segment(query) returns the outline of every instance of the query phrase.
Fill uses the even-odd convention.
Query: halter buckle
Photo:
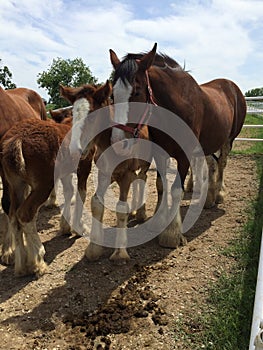
[[[135,128],[134,129],[133,134],[134,138],[139,138],[140,132],[140,131],[137,127]]]

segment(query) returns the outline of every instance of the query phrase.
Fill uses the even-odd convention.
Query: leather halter
[[[116,123],[111,126],[114,127],[130,133],[132,134],[134,138],[139,138],[140,136],[140,130],[141,130],[143,126],[150,117],[152,113],[152,105],[158,106],[154,100],[152,89],[150,84],[148,71],[145,72],[146,75],[147,87],[149,95],[149,102],[146,103],[147,105],[145,110],[139,122],[136,127],[133,127],[123,124]]]

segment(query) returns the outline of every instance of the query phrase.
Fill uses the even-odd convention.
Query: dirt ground
[[[234,155],[229,159],[225,174],[225,181],[227,192],[225,203],[211,209],[203,210],[196,224],[186,234],[188,245],[175,249],[160,248],[155,240],[129,250],[131,261],[124,265],[116,265],[109,261],[110,249],[105,249],[105,255],[97,262],[89,263],[83,255],[88,242],[85,237],[78,238],[74,236],[57,237],[60,215],[58,208],[48,209],[43,207],[39,214],[38,229],[46,250],[45,258],[48,264],[48,272],[39,279],[31,277],[15,278],[12,267],[0,265],[0,349],[52,350],[59,349],[105,349],[118,350],[149,349],[153,350],[192,349],[191,345],[185,343],[178,330],[181,320],[188,325],[188,332],[194,332],[198,326],[191,322],[193,315],[200,314],[207,299],[209,285],[218,279],[221,273],[230,269],[232,260],[219,252],[235,237],[246,220],[245,210],[250,200],[256,196],[258,188],[255,163],[251,156]],[[149,180],[147,206],[150,214],[153,209],[156,197],[153,180]],[[112,222],[112,212],[106,214],[106,222]],[[182,211],[187,209],[188,201],[184,200]]]

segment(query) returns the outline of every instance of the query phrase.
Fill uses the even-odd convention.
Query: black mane
[[[136,61],[141,59],[146,53],[140,53],[136,54],[132,53],[128,53],[122,60],[119,66],[116,70],[114,76],[114,83],[120,78],[125,85],[127,84],[127,80],[131,85],[134,80],[135,74],[138,68],[138,65]],[[158,54],[156,53],[153,63],[153,65],[158,67],[162,69],[169,69],[184,70],[179,63],[167,55],[162,53]]]

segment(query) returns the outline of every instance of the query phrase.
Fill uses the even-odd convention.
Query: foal
[[[57,155],[58,151],[63,147],[62,153],[67,156],[68,148],[68,142],[62,142],[71,129],[71,123],[63,123],[59,124],[52,121],[37,121],[28,120],[15,125],[5,134],[0,145],[1,149],[1,160],[10,195],[9,226],[7,234],[15,237],[15,246],[7,247],[3,254],[6,262],[12,262],[13,252],[15,256],[15,275],[22,275],[34,274],[38,276],[42,275],[46,269],[46,264],[44,260],[45,249],[37,233],[36,221],[39,208],[46,201],[54,186],[54,173]],[[73,187],[71,181],[71,173],[60,174],[64,189],[65,203],[70,204],[73,193]],[[91,111],[98,107],[99,103],[94,103],[95,94],[99,89],[93,88],[90,92],[88,97],[91,102],[93,102]]]
[[[72,228],[69,223],[71,220],[70,203],[65,203],[63,214],[61,217],[59,234],[61,235],[68,234],[68,232],[72,231],[78,235],[86,234],[87,228],[82,221],[83,203],[85,202],[87,189],[87,180],[91,170],[92,164],[92,160],[94,156],[95,148],[93,147],[88,153],[81,157],[77,169],[77,189],[80,196],[75,196],[71,199],[71,203],[75,202],[73,217],[72,222]],[[71,106],[69,107],[63,108],[55,110],[50,110],[49,112],[53,120],[57,123],[66,123],[72,126],[73,114],[73,107]],[[48,200],[45,204],[47,206],[54,206],[56,201],[56,183],[55,187],[50,196]],[[61,85],[60,88],[61,95],[63,91],[68,91],[69,88]]]
[[[111,106],[92,115],[88,116],[90,109],[92,106],[86,96],[86,86],[77,88],[61,87],[61,95],[73,104],[73,124],[72,135],[69,149],[72,154],[81,152],[84,147],[88,153],[92,147],[96,146],[96,151],[94,156],[94,160],[98,169],[98,185],[95,193],[91,200],[92,222],[90,241],[85,253],[86,257],[90,260],[95,260],[99,258],[103,251],[104,240],[103,227],[104,203],[104,198],[108,187],[112,182],[116,181],[120,189],[119,198],[116,207],[117,226],[114,247],[116,248],[110,258],[112,260],[128,260],[129,256],[126,249],[127,245],[127,223],[130,210],[127,201],[128,194],[130,186],[134,181],[140,179],[140,183],[146,182],[146,173],[150,165],[151,159],[151,150],[149,150],[149,161],[136,158],[136,152],[128,159],[124,156],[117,156],[111,147],[111,131],[112,127],[111,110]],[[138,211],[136,217],[139,222],[145,220],[145,208],[142,197],[137,204]],[[148,140],[149,136],[147,127],[143,127],[140,131],[140,139],[144,139]],[[111,95],[111,85],[107,82],[104,89],[104,93],[107,97]],[[83,146],[84,138],[89,141],[88,144]],[[133,149],[136,150],[136,142]]]

